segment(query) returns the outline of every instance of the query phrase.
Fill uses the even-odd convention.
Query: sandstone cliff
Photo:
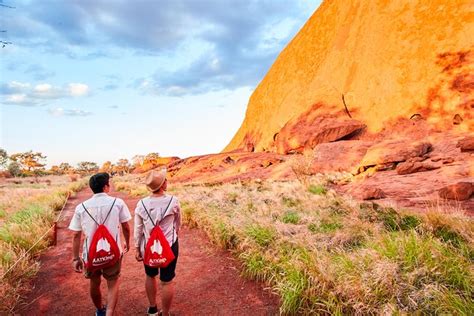
[[[397,1],[331,0],[323,3],[289,44],[282,52],[250,98],[244,122],[230,143],[224,150],[269,151],[288,153],[306,146],[313,147],[319,143],[336,140],[344,137],[341,132],[353,133],[359,122],[366,126],[365,133],[378,133],[401,118],[416,118],[424,120],[429,125],[442,130],[454,128],[465,132],[474,131],[474,2],[470,0],[401,0]],[[318,116],[336,120],[334,127],[327,132],[316,127],[327,121]],[[345,124],[338,119],[351,121],[348,129]]]

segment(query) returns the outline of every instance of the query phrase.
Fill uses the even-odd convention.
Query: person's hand
[[[129,244],[127,243],[126,242],[123,246],[123,252],[124,254],[128,252],[129,250]]]
[[[72,263],[74,271],[78,273],[81,273],[83,270],[83,263],[81,259],[79,258],[75,258],[77,259],[74,259]]]
[[[143,258],[141,254],[139,249],[135,249],[135,259],[138,261],[143,261]]]

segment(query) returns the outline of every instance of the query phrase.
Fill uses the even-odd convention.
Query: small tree
[[[29,174],[33,171],[41,169],[46,165],[42,162],[47,158],[42,153],[38,152],[28,151],[29,152],[17,153],[10,156],[10,160],[11,160],[20,164],[20,168],[24,171],[28,171]]]
[[[131,167],[129,162],[128,159],[120,159],[117,163],[114,169],[116,172],[122,175],[130,172],[130,167]]]
[[[8,166],[8,168],[7,168],[9,172],[12,176],[17,177],[22,175],[20,164],[18,162],[12,161]]]
[[[67,163],[64,162],[59,165],[59,169],[62,174],[65,174],[70,172],[73,171],[73,167],[68,163]]]
[[[5,168],[6,168],[8,160],[8,156],[6,151],[4,149],[0,148],[0,168],[4,169]]]
[[[111,162],[112,161],[106,161],[106,163],[105,161],[100,169],[101,173],[102,172],[112,173],[110,172],[112,171],[114,166],[113,165]]]
[[[62,173],[59,167],[60,166],[54,165],[50,168],[49,172],[54,175],[61,175]]]
[[[99,167],[97,163],[93,162],[84,161],[79,163],[78,164],[77,170],[82,173],[87,174],[94,173],[92,172],[97,172],[99,169]]]

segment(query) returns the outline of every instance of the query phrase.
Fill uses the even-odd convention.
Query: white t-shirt
[[[76,207],[74,215],[69,225],[69,229],[75,231],[83,231],[85,238],[83,245],[83,260],[87,263],[87,256],[90,246],[89,242],[92,238],[98,226],[90,216],[85,211],[84,206],[90,214],[100,224],[104,223],[111,235],[115,238],[121,253],[122,251],[120,227],[122,223],[128,222],[131,218],[131,215],[129,209],[122,199],[112,197],[104,193],[99,193],[94,195],[89,199],[80,204]],[[105,223],[103,222],[112,206],[113,203],[113,207]]]
[[[162,231],[171,246],[176,241],[181,224],[181,218],[180,205],[178,199],[173,196],[165,195],[160,197],[147,197],[139,201],[135,210],[134,235],[135,247],[140,247],[143,254],[144,247],[150,236],[151,232],[154,227],[154,223],[158,222]],[[143,206],[144,204],[151,217],[148,216]]]

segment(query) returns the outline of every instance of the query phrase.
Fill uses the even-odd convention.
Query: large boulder
[[[432,146],[429,142],[417,141],[419,142],[410,142],[406,140],[385,140],[369,148],[360,165],[360,167],[366,167],[380,165],[384,165],[392,163],[396,163],[405,161],[411,158],[420,157],[426,154],[431,150]]]
[[[474,192],[474,183],[468,182],[458,182],[458,183],[451,185],[449,185],[443,188],[438,191],[440,197],[446,199],[462,201],[468,200]]]
[[[312,166],[313,173],[317,173],[333,171],[339,172],[346,171],[351,171],[354,167],[358,166],[368,149],[372,144],[372,142],[355,140],[348,140],[346,141],[341,141],[319,144],[314,148]]]
[[[457,148],[458,146],[461,150],[461,152],[465,152],[474,151],[474,136],[468,136],[461,139],[457,144]]]
[[[281,154],[294,153],[300,153],[308,149],[312,149],[318,144],[336,141],[362,129],[366,126],[358,120],[319,116],[317,110],[307,112],[295,119],[289,121],[275,137],[275,141],[276,151]]]
[[[399,164],[396,168],[397,173],[400,175],[410,174],[413,173],[433,170],[441,168],[442,164],[442,162],[434,163],[436,162],[426,161],[407,161]]]

